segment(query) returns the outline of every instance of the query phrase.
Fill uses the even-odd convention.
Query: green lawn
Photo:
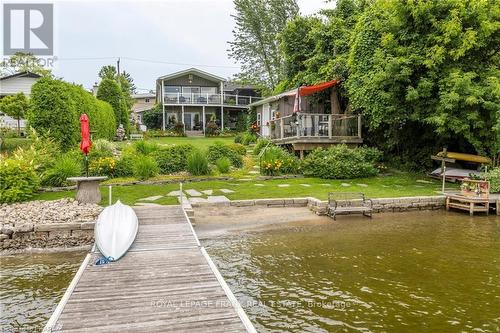
[[[326,200],[329,192],[344,192],[349,191],[365,193],[370,198],[395,197],[431,195],[436,195],[440,190],[440,181],[434,181],[430,183],[421,183],[416,181],[424,176],[402,173],[397,175],[383,176],[363,179],[345,180],[326,180],[314,178],[303,178],[260,181],[255,179],[248,181],[237,179],[233,181],[209,181],[185,183],[183,189],[195,189],[199,191],[210,189],[214,190],[213,195],[224,195],[232,200],[241,199],[272,198],[301,197],[310,196]],[[159,195],[165,196],[153,203],[169,205],[178,203],[176,198],[166,196],[171,191],[179,190],[179,184],[166,184],[162,185],[145,185],[113,186],[113,197],[114,201],[118,199],[127,204],[132,205],[137,203],[142,198]],[[74,197],[74,191],[40,193],[31,200],[51,200],[66,197]],[[103,199],[101,204],[106,206],[108,199],[108,187],[104,185],[101,189]],[[227,194],[222,193],[219,189],[229,189],[236,192]],[[279,187],[278,184],[288,184],[288,187]],[[348,187],[340,185],[344,183],[352,185]],[[263,184],[263,186],[258,186],[254,184]],[[308,184],[308,187],[300,184]]]
[[[148,141],[155,142],[162,144],[192,144],[197,147],[201,149],[206,149],[210,145],[217,141],[223,142],[224,143],[229,144],[234,142],[234,137],[160,137],[148,139]]]

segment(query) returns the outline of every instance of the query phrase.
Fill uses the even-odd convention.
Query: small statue
[[[119,141],[123,141],[123,140],[125,136],[125,131],[123,125],[124,124],[120,124],[116,131],[116,136],[118,140]]]

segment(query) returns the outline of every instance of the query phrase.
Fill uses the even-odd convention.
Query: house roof
[[[196,68],[190,68],[185,70],[177,72],[172,73],[162,76],[161,76],[157,79],[160,80],[170,79],[182,76],[188,74],[194,74],[206,79],[210,80],[226,82],[226,79],[216,75],[200,70]]]
[[[277,95],[271,96],[255,102],[248,105],[249,107],[253,107],[269,103],[276,101],[284,97],[289,96],[295,96],[297,92],[297,88],[294,88],[294,89],[287,91]]]
[[[20,72],[10,75],[2,77],[0,77],[0,80],[4,80],[19,77],[24,77],[39,78],[42,76],[40,75],[32,72],[26,71],[22,72]]]
[[[131,96],[133,99],[148,98],[155,98],[156,96],[156,94],[152,93],[139,93],[135,94],[131,94],[133,95]]]

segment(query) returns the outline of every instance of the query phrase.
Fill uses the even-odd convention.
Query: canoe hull
[[[133,243],[137,234],[138,228],[138,220],[136,215],[132,208],[118,201],[113,205],[109,206],[104,209],[99,216],[95,226],[95,241],[98,248],[105,258],[111,261],[115,261],[121,258],[128,250]]]

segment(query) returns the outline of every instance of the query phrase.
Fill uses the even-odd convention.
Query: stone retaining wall
[[[325,215],[328,202],[311,197],[305,198],[289,198],[267,199],[241,200],[235,200],[228,202],[213,203],[207,202],[193,203],[192,206],[195,207],[209,205],[230,206],[241,207],[254,206],[277,207],[307,207],[312,211],[319,215]],[[376,199],[372,199],[373,203],[373,208],[375,213],[384,212],[400,212],[416,210],[428,210],[441,209],[445,207],[445,196],[423,196],[419,197],[384,198]]]
[[[23,224],[8,230],[2,230],[0,237],[1,240],[0,245],[2,250],[18,250],[28,248],[72,247],[92,244],[94,240],[94,228],[95,222],[83,222],[81,223],[67,223],[29,224]]]

